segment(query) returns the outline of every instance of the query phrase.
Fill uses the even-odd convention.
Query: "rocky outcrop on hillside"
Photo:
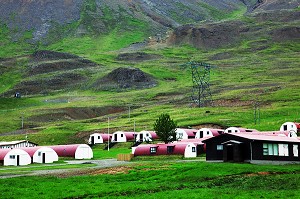
[[[300,0],[258,0],[256,4],[253,6],[252,11],[256,12],[267,11],[273,10],[290,9],[294,9],[300,6]]]
[[[50,51],[42,50],[44,51],[38,51],[26,57],[28,61],[24,62],[26,68],[24,71],[22,81],[17,84],[11,89],[5,93],[5,96],[13,96],[17,92],[21,93],[21,95],[47,94],[58,91],[63,90],[80,88],[86,84],[90,77],[90,71],[101,66],[91,61],[72,54]],[[12,67],[17,65],[18,59],[4,59],[1,61],[0,59],[0,66],[5,66],[9,67],[8,62],[11,62]],[[6,71],[1,68],[0,72],[1,71]],[[83,69],[86,72],[82,72]]]
[[[45,0],[9,0],[11,1],[4,0],[0,0],[0,22],[4,23],[11,29],[14,34],[16,39],[23,31],[33,31],[33,36],[34,40],[38,40],[44,37],[50,30],[54,25],[62,25],[66,24],[71,23],[80,19],[80,14],[83,0],[65,0],[61,1]]]
[[[278,42],[300,39],[299,25],[300,19],[300,11],[280,10],[282,11],[270,11],[261,13],[257,13],[249,15],[249,21],[246,20],[242,21],[228,21],[216,23],[208,23],[201,25],[187,25],[176,28],[170,35],[166,42],[170,45],[190,44],[195,47],[205,49],[211,49],[235,45],[245,39],[252,40],[256,40],[260,38],[269,38],[269,42],[273,41]]]
[[[256,0],[195,0],[146,0],[130,1],[108,0],[63,0],[59,1],[47,0],[0,0],[0,24],[4,24],[8,26],[11,31],[14,40],[18,39],[24,31],[31,31],[33,35],[32,41],[41,41],[45,42],[49,41],[49,37],[59,39],[69,34],[80,36],[84,34],[103,34],[117,27],[125,30],[135,29],[134,25],[129,22],[136,19],[149,25],[149,29],[145,30],[151,32],[151,34],[160,33],[164,33],[169,28],[174,28],[187,23],[191,23],[209,19],[218,19],[222,14],[237,10],[244,6],[252,7],[256,2]]]
[[[120,91],[130,89],[140,89],[153,87],[157,85],[157,83],[155,79],[148,74],[137,68],[127,68],[121,67],[114,70],[105,76],[99,79],[93,84],[93,88],[97,90],[116,90]]]

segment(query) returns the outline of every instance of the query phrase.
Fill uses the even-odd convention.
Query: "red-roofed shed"
[[[93,158],[93,152],[91,148],[88,145],[84,144],[75,144],[71,145],[64,145],[48,146],[51,148],[56,152],[59,157],[73,157],[76,159],[89,159]]]
[[[134,141],[135,137],[138,134],[135,132],[130,132],[118,131],[114,133],[113,132],[112,139],[111,141],[114,142],[125,142]]]
[[[112,136],[111,134],[99,133],[95,133],[90,135],[88,143],[93,145],[94,144],[100,144],[110,141]]]
[[[6,166],[15,166],[26,165],[31,164],[31,158],[27,152],[21,149],[17,148],[13,149],[0,149],[0,164]]]
[[[27,152],[32,159],[32,162],[35,163],[52,163],[56,161],[58,161],[58,157],[57,153],[52,149],[53,148],[40,146],[38,147],[28,147],[20,148],[23,150]]]
[[[186,139],[191,139],[195,138],[196,132],[197,134],[197,129],[191,129],[177,128],[176,131],[176,138],[177,140]]]
[[[217,136],[224,133],[224,130],[220,129],[203,128],[199,129],[196,133],[195,138],[197,139],[206,137],[210,137]]]

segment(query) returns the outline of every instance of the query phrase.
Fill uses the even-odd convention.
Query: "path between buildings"
[[[95,164],[95,166],[84,168],[75,168],[59,169],[39,170],[35,170],[31,171],[28,173],[12,175],[6,175],[0,176],[0,179],[7,178],[17,177],[26,176],[48,175],[50,174],[59,176],[60,174],[64,175],[69,172],[76,173],[76,171],[81,172],[84,170],[98,169],[105,168],[115,167],[129,165],[133,163],[134,162],[121,161],[117,161],[117,159],[105,159],[101,160],[78,160],[66,161],[68,165],[69,164]],[[66,165],[64,164],[56,164],[52,166]],[[33,167],[21,167],[24,168],[35,168]],[[53,165],[46,165],[50,167]],[[0,170],[4,170],[6,169],[2,169]]]
[[[58,166],[67,165],[65,164],[55,164],[43,165],[45,167],[49,167],[50,169],[37,170],[29,171],[28,172],[24,171],[24,173],[20,174],[16,174],[0,175],[0,179],[18,177],[26,176],[30,176],[51,175],[61,177],[66,177],[70,176],[83,175],[91,173],[94,171],[101,169],[108,169],[115,170],[112,168],[114,168],[131,165],[136,163],[138,162],[121,161],[117,161],[117,159],[104,159],[102,160],[72,160],[66,161],[68,165],[74,164],[78,165],[79,164],[94,164],[95,166],[88,167],[82,168],[78,168],[56,169],[51,169],[51,166]],[[182,162],[201,161],[205,161],[205,159],[193,159],[189,160],[185,159],[187,160],[175,160],[175,162]],[[22,166],[22,168],[34,168],[35,166]],[[8,170],[12,168],[6,168],[4,167],[0,169],[1,170]],[[42,166],[38,165],[40,166],[36,166],[37,167],[41,167]]]

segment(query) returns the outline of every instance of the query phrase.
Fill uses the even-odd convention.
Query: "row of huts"
[[[172,155],[177,154],[186,157],[196,157],[205,152],[207,161],[230,161],[241,162],[280,161],[300,161],[299,153],[300,141],[296,134],[300,132],[300,123],[288,122],[282,124],[279,131],[265,131],[261,132],[257,130],[244,128],[230,127],[224,130],[220,129],[204,128],[198,129],[176,129],[176,136],[178,141],[166,144],[162,143],[154,144],[142,144],[132,148],[132,153],[135,156],[160,155]],[[115,142],[138,141],[142,142],[147,141],[151,141],[158,138],[154,131],[144,131],[136,133],[118,131],[111,135],[110,142]],[[100,135],[93,134],[90,136],[98,136]]]
[[[37,146],[37,144],[30,142],[26,140],[20,140],[22,141],[4,142],[0,142],[0,165],[8,166],[12,166],[27,165],[33,163],[52,163],[58,161],[58,157],[72,157],[75,159],[89,159],[93,158],[93,152],[89,145],[83,144],[64,145],[46,146]]]
[[[99,144],[107,142],[128,142],[132,141],[139,142],[151,142],[158,138],[157,134],[153,131],[129,132],[121,131],[117,131],[112,134],[98,133],[91,134],[89,138],[88,144],[94,145],[95,144]],[[176,140],[189,139],[198,139],[217,136],[226,133],[231,133],[254,132],[259,132],[254,129],[250,129],[234,127],[230,127],[224,130],[222,129],[203,128],[199,129],[194,129],[176,128]],[[290,122],[286,122],[280,127],[280,131],[275,132],[275,131],[271,132],[274,134],[283,134],[289,137],[297,137],[297,132],[300,127],[299,123]]]

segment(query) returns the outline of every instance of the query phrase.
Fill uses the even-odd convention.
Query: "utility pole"
[[[130,110],[131,112],[130,108],[131,108],[129,104],[128,109],[128,117],[130,122]]]
[[[24,113],[22,113],[21,118],[21,129],[24,129]]]
[[[135,129],[136,125],[135,120],[134,118],[134,143],[136,143],[136,136]]]
[[[109,141],[110,137],[109,126],[109,116],[108,118],[108,132],[107,130],[108,134],[108,152],[109,150],[109,146],[110,142]]]
[[[260,123],[260,111],[259,102],[255,101],[254,104],[254,123],[255,125]]]

